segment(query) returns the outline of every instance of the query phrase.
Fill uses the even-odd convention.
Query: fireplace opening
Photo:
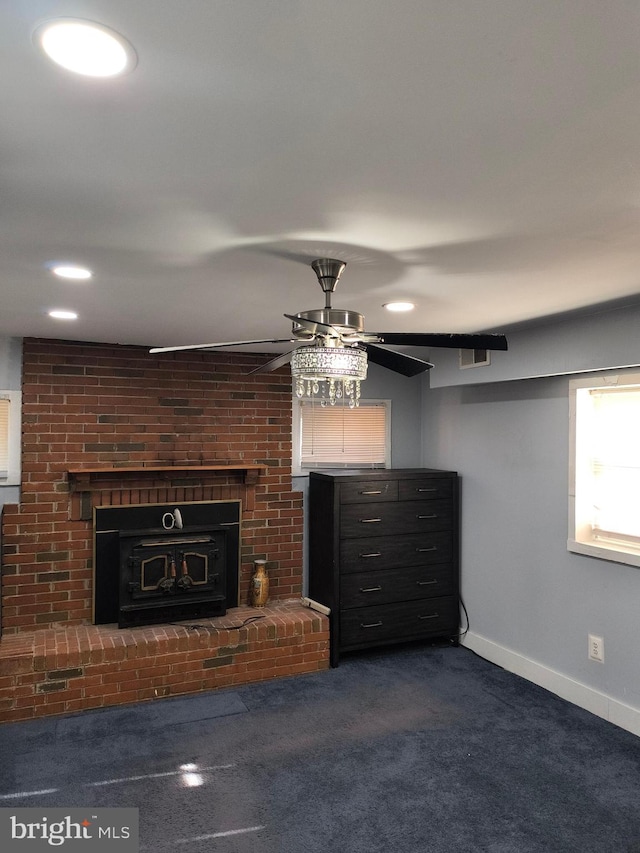
[[[152,504],[96,508],[94,514],[94,624],[117,623],[121,628],[224,615],[227,609],[238,605],[240,553],[240,501],[212,501],[177,504]]]

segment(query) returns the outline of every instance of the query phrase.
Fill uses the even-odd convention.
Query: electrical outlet
[[[589,659],[592,660],[604,663],[604,642],[603,638],[589,633],[588,638],[589,647],[588,654]]]

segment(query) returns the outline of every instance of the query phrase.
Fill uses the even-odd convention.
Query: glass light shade
[[[337,347],[303,346],[294,351],[291,358],[291,368],[296,397],[320,398],[322,404],[334,405],[343,398],[352,407],[357,406],[360,398],[360,382],[367,377],[367,355],[364,350],[354,347]]]

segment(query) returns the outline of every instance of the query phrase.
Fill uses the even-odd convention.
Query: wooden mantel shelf
[[[216,475],[241,474],[243,483],[247,488],[247,508],[253,508],[254,490],[259,478],[267,469],[267,465],[238,462],[223,464],[201,465],[134,466],[118,466],[68,469],[67,473],[71,498],[71,518],[77,520],[88,520],[91,516],[93,500],[91,493],[114,489],[114,481],[126,489],[125,483],[151,481],[173,481],[193,479],[215,479]]]
[[[92,482],[101,477],[116,478],[131,476],[137,479],[151,478],[172,479],[176,477],[187,477],[192,475],[201,477],[208,473],[217,473],[222,474],[240,472],[244,473],[244,482],[248,485],[255,485],[260,474],[266,472],[266,466],[258,464],[238,463],[231,464],[167,466],[122,466],[68,469],[68,474],[71,491],[80,490],[89,486]]]

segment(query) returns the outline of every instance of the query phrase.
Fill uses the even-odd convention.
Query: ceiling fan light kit
[[[366,379],[368,361],[408,377],[417,375],[433,367],[431,363],[415,356],[389,349],[390,346],[408,346],[507,350],[507,339],[501,334],[463,334],[383,332],[365,333],[363,315],[355,311],[332,308],[331,296],[346,265],[343,261],[327,258],[313,260],[311,266],[325,295],[325,307],[283,316],[291,320],[293,338],[203,344],[150,349],[152,353],[197,349],[205,350],[236,345],[275,343],[298,343],[302,345],[291,351],[275,357],[265,364],[255,369],[251,373],[271,372],[290,362],[295,395],[299,398],[319,399],[322,405],[335,405],[339,400],[353,408],[360,403],[360,383]]]
[[[334,405],[341,400],[347,402],[352,409],[359,404],[360,394],[360,383],[367,377],[367,353],[357,347],[323,346],[302,346],[291,353],[291,371],[294,382],[295,393],[298,398],[320,398],[321,405]]]
[[[302,312],[292,317],[294,334],[314,333],[324,335],[313,345],[300,347],[292,352],[290,363],[295,393],[298,398],[319,398],[322,405],[334,405],[340,400],[352,407],[358,406],[361,393],[359,384],[366,378],[368,362],[366,351],[356,346],[340,346],[342,335],[364,332],[364,317],[357,312],[331,308],[331,296],[347,263],[338,260],[325,258],[313,261],[311,266],[325,295],[325,308]]]

